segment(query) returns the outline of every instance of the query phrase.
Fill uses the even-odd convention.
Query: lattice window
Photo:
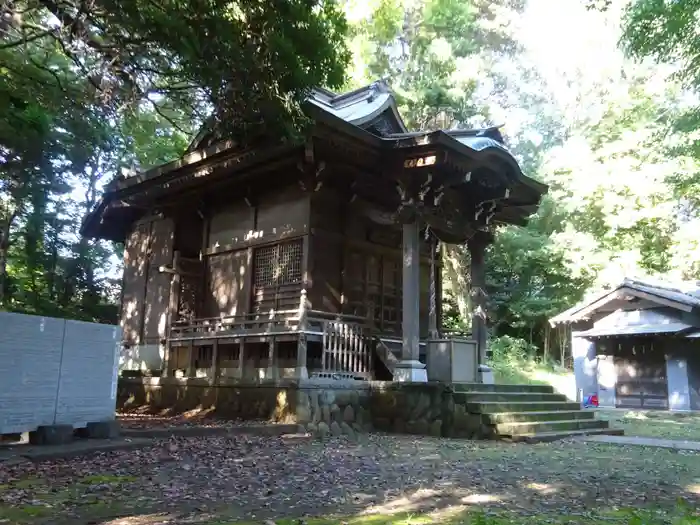
[[[263,247],[256,249],[254,265],[255,271],[255,287],[261,287],[272,286],[276,284],[276,272],[278,269],[277,259],[278,245]]]
[[[302,278],[302,244],[300,240],[292,242],[278,245],[279,253],[279,271],[278,284],[289,284],[301,282]]]
[[[254,286],[258,288],[299,283],[302,279],[302,241],[293,241],[286,243],[258,248],[255,252],[254,269]]]

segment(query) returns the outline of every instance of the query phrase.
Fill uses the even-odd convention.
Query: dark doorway
[[[616,407],[621,408],[648,409],[668,409],[668,390],[665,355],[661,344],[653,339],[635,338],[617,340],[614,346],[614,361],[617,374],[616,393]]]

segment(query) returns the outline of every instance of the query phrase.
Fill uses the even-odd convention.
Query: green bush
[[[494,338],[489,341],[490,355],[489,365],[493,370],[496,382],[507,384],[547,384],[542,381],[534,380],[532,372],[538,369],[552,370],[551,364],[541,362],[537,356],[537,348],[524,340],[506,335]]]

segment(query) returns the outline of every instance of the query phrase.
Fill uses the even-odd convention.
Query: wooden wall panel
[[[175,237],[174,250],[179,252],[182,257],[191,258],[198,258],[203,246],[203,219],[199,214],[196,209],[187,209],[180,212],[175,220]]]
[[[228,246],[234,246],[245,241],[247,237],[254,229],[254,210],[247,205],[243,200],[233,202],[229,205],[216,211],[211,215],[209,229],[209,237],[207,245],[208,249],[212,249],[216,248],[223,249]]]
[[[124,275],[121,320],[124,341],[133,344],[156,341],[165,335],[165,324],[169,299],[170,281],[171,275],[159,273],[159,266],[172,263],[174,232],[174,223],[170,218],[138,222],[126,242],[124,258]]]
[[[291,186],[260,198],[257,208],[257,218],[255,228],[256,235],[263,240],[267,238],[284,238],[305,233],[308,229],[310,214],[309,208],[310,202],[308,194],[304,193],[296,186]]]
[[[167,335],[167,325],[170,291],[170,283],[172,279],[172,274],[159,272],[160,266],[172,264],[174,239],[174,222],[171,218],[156,219],[151,223],[150,232],[150,252],[146,290],[144,314],[144,341],[149,342],[156,342]]]
[[[126,241],[124,253],[124,269],[121,314],[121,324],[123,332],[123,340],[130,344],[140,344],[143,319],[143,306],[145,295],[148,261],[148,254],[150,234],[150,223],[136,225]]]
[[[244,249],[219,255],[213,255],[207,258],[207,282],[205,302],[205,317],[212,317],[223,315],[241,315],[248,312],[250,295],[250,271],[248,250]]]
[[[345,208],[341,198],[336,190],[325,186],[311,195],[310,208],[310,224],[311,228],[320,228],[326,231],[337,233],[342,232],[343,215]]]
[[[313,309],[326,311],[335,313],[340,312],[341,298],[342,244],[325,236],[312,236],[311,247],[311,285],[307,292]]]

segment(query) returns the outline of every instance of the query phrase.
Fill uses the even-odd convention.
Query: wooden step
[[[455,402],[466,402],[470,403],[487,402],[567,402],[568,400],[565,396],[561,394],[537,392],[488,392],[474,391],[476,392],[454,393]]]
[[[615,428],[603,428],[599,429],[588,429],[571,431],[553,432],[547,432],[528,435],[516,435],[505,439],[512,442],[535,443],[549,442],[563,439],[579,437],[590,435],[624,435],[623,429]]]
[[[575,402],[552,401],[548,402],[544,401],[539,401],[535,402],[529,401],[497,401],[493,402],[469,402],[465,404],[468,412],[472,413],[491,414],[509,412],[541,412],[564,411],[575,411],[580,409],[580,404]]]
[[[564,432],[581,430],[604,429],[609,428],[608,422],[594,419],[587,420],[575,419],[570,420],[550,421],[537,421],[537,420],[512,423],[500,423],[495,426],[496,432],[502,436],[531,435],[536,435],[557,432]]]
[[[454,392],[466,393],[475,392],[501,392],[505,393],[509,392],[520,393],[554,393],[554,388],[550,385],[521,385],[499,384],[467,383],[453,383],[451,385]]]
[[[540,411],[518,412],[508,412],[488,414],[484,414],[486,420],[492,424],[526,422],[534,420],[541,421],[579,420],[591,420],[595,419],[595,412],[588,410],[574,410],[570,411]]]

